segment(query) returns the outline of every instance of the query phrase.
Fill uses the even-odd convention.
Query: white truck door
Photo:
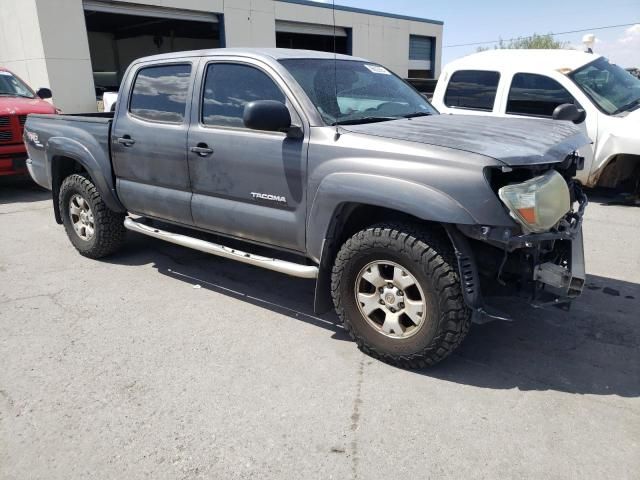
[[[511,82],[506,79],[508,87],[500,104],[501,116],[514,117],[545,118],[550,119],[555,108],[559,105],[566,103],[574,103],[580,108],[584,108],[587,113],[586,121],[578,126],[591,139],[593,143],[580,149],[579,154],[584,157],[584,169],[578,172],[576,178],[586,184],[593,162],[595,143],[597,139],[597,112],[594,112],[591,103],[581,95],[574,95],[564,86],[557,80],[547,75],[527,72],[518,72],[512,75]]]

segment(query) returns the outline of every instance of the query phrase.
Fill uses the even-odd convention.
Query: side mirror
[[[256,130],[289,132],[291,125],[291,118],[289,110],[282,102],[271,100],[259,100],[247,103],[244,108],[243,119],[245,127]]]
[[[579,124],[583,122],[586,117],[586,113],[584,109],[580,109],[575,105],[570,103],[566,103],[557,106],[552,113],[552,119],[557,120],[571,121],[575,124]]]
[[[37,90],[36,94],[39,98],[43,99],[47,99],[52,98],[52,93],[50,89],[48,88],[41,88]]]

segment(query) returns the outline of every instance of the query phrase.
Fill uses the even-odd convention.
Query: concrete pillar
[[[82,4],[82,0],[3,0],[2,11],[0,15],[0,63],[8,68],[24,79],[32,88],[49,87],[53,93],[53,103],[67,113],[92,112],[97,111],[87,35]]]

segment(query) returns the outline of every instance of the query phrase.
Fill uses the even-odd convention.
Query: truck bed
[[[110,137],[113,112],[103,113],[67,114],[52,115],[36,114],[28,115],[24,129],[24,138],[28,154],[27,166],[34,180],[40,185],[48,189],[52,189],[52,162],[67,161],[75,159],[80,160],[92,177],[103,179],[110,185],[105,185],[109,190],[113,190],[110,151]]]

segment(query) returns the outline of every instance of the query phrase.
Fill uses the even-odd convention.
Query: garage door
[[[203,12],[143,5],[125,4],[115,4],[110,2],[95,0],[83,0],[84,10],[107,13],[135,15],[145,17],[167,18],[177,20],[211,22],[217,23],[219,20],[217,14],[213,13]]]

